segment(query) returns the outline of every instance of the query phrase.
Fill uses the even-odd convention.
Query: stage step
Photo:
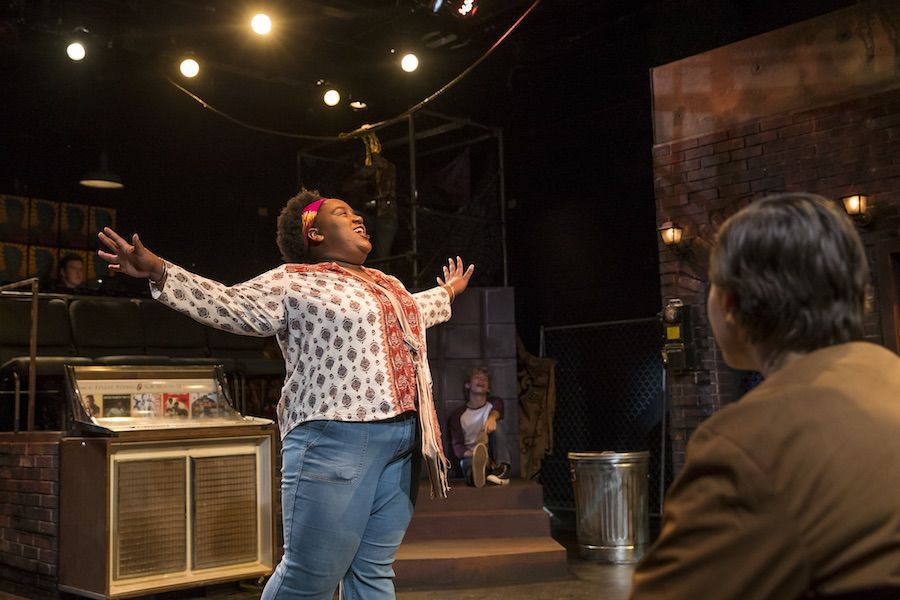
[[[447,499],[430,499],[427,485],[422,487],[414,516],[394,563],[397,589],[430,589],[496,585],[557,580],[569,577],[566,560],[566,549],[550,536],[550,516],[542,509],[542,487],[531,481],[513,480],[509,485],[478,488],[466,486],[464,481],[454,481]]]

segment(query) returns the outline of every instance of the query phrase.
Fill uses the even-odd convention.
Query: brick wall
[[[0,433],[0,588],[29,598],[47,598],[56,596],[58,549],[59,444],[60,434],[55,432],[34,433]]]
[[[857,193],[868,194],[876,209],[876,222],[860,230],[874,270],[872,250],[877,241],[900,238],[900,90],[895,90],[817,108],[760,118],[723,131],[653,147],[654,173],[658,223],[672,220],[683,226],[690,245],[687,255],[680,256],[660,244],[660,273],[663,302],[676,296],[690,306],[698,349],[698,372],[669,377],[669,399],[673,445],[673,463],[677,471],[683,463],[687,439],[698,424],[722,406],[739,398],[746,388],[749,375],[726,367],[712,338],[705,312],[709,247],[717,228],[729,215],[759,196],[780,191],[811,191],[839,201],[842,196]],[[865,327],[866,340],[882,343],[876,279],[872,310],[867,315]]]

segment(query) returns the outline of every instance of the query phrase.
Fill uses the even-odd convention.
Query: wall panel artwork
[[[39,246],[32,245],[28,247],[28,276],[38,277],[41,282],[47,282],[56,278],[57,274],[57,267],[59,255],[57,247]]]
[[[29,244],[48,246],[56,246],[58,242],[59,230],[59,218],[60,206],[58,202],[35,198],[30,198]]]
[[[10,242],[25,243],[28,239],[28,229],[27,231],[29,202],[28,198],[10,195],[0,195],[0,242]]]
[[[108,263],[98,256],[96,252],[87,252],[85,261],[86,269],[86,278],[89,280],[105,279],[113,276],[115,274],[108,269]]]
[[[60,211],[60,225],[59,244],[61,247],[74,248],[88,248],[88,218],[89,206],[78,204],[62,203]]]
[[[23,244],[19,244],[6,242],[0,242],[0,281],[8,283],[22,280],[26,278],[27,260],[27,246]]]
[[[101,207],[95,207],[91,206],[89,213],[88,240],[89,248],[94,249],[98,249],[99,240],[97,236],[98,232],[103,230],[104,227],[116,228],[116,210],[111,208]]]

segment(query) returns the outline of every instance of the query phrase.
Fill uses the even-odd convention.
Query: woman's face
[[[328,199],[320,207],[314,225],[310,229],[311,255],[321,258],[328,258],[361,265],[373,247],[362,218],[345,202],[337,199]]]

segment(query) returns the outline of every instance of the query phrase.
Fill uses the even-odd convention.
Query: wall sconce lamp
[[[868,196],[858,194],[842,197],[841,200],[842,206],[846,213],[853,219],[855,223],[861,226],[866,226],[871,224],[873,218],[872,209],[868,202]]]
[[[667,221],[658,228],[658,232],[663,245],[669,248],[678,255],[682,255],[687,254],[690,250],[690,245],[688,240],[683,237],[684,233],[684,229],[671,221]]]

